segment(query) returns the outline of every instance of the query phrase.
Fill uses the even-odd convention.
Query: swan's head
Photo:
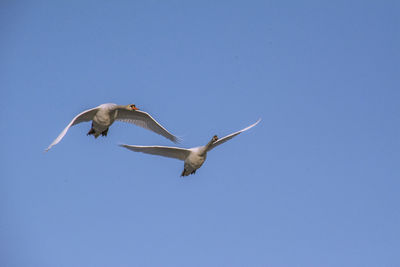
[[[214,135],[212,139],[213,142],[216,142],[218,139],[217,135]]]
[[[136,104],[131,104],[127,106],[128,110],[140,110],[134,105]]]

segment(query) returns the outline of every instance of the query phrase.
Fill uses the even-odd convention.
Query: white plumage
[[[207,156],[207,152],[208,152],[217,146],[224,143],[229,140],[243,132],[253,127],[259,123],[261,120],[260,118],[257,122],[239,131],[238,131],[219,139],[216,135],[204,146],[187,149],[183,148],[162,146],[145,146],[127,145],[125,144],[119,145],[133,151],[173,158],[184,161],[184,169],[181,176],[187,176],[195,173],[198,168],[200,168],[205,161]]]
[[[111,103],[107,103],[91,109],[84,111],[76,116],[72,120],[59,135],[50,145],[45,151],[48,151],[53,146],[60,142],[71,126],[84,122],[92,121],[92,127],[88,133],[88,135],[94,135],[96,139],[100,135],[106,136],[109,128],[114,122],[116,120],[131,123],[152,131],[163,136],[176,143],[180,141],[178,138],[170,133],[151,116],[148,113],[138,110],[134,104],[124,106]]]

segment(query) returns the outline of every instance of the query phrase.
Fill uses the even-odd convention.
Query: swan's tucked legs
[[[87,134],[88,135],[94,135],[95,133],[95,131],[92,127]]]
[[[100,134],[103,136],[107,136],[107,135],[109,128],[108,128]]]
[[[186,171],[186,169],[184,169],[181,174],[182,179],[183,178]]]

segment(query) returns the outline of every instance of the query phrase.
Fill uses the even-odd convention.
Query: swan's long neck
[[[129,110],[128,107],[129,106],[123,105],[116,105],[112,107],[109,111],[111,116],[115,116],[114,117],[115,120],[118,115],[119,110]]]
[[[213,137],[206,145],[205,148],[207,152],[210,147],[214,142],[215,141]]]
[[[213,143],[215,140],[213,139],[211,139],[205,146],[201,147],[200,154],[206,154],[210,147]]]
[[[124,105],[117,105],[112,108],[114,109],[116,110],[117,109],[126,109],[126,106]]]

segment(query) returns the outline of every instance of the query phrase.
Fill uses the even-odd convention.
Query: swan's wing
[[[169,132],[162,126],[152,117],[148,113],[138,110],[129,110],[118,108],[116,120],[122,121],[134,124],[136,125],[152,131],[163,136],[176,143],[179,143],[180,139]]]
[[[211,150],[217,146],[224,143],[229,140],[243,132],[250,129],[251,128],[257,125],[261,120],[260,118],[258,121],[251,125],[241,130],[231,134],[219,139],[210,146],[208,150],[209,151]]]
[[[157,146],[141,146],[129,145],[121,144],[120,146],[124,147],[128,149],[136,152],[140,152],[148,154],[156,155],[183,160],[183,162],[190,153],[190,150],[182,148],[175,147]]]
[[[65,128],[59,135],[45,151],[46,152],[51,149],[51,147],[55,145],[61,141],[61,140],[65,135],[70,127],[74,125],[78,124],[82,122],[91,121],[95,115],[98,110],[98,107],[97,107],[82,112],[75,117],[73,119]]]

